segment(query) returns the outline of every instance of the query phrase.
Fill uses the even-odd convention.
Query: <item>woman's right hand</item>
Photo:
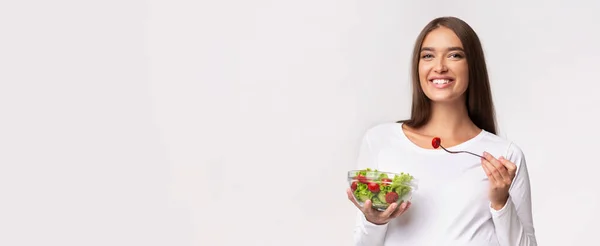
[[[391,220],[403,214],[409,208],[411,203],[408,201],[404,202],[401,204],[393,203],[384,211],[379,211],[373,208],[370,200],[365,201],[364,206],[360,206],[356,200],[355,200],[351,189],[349,187],[347,190],[348,199],[365,215],[367,221],[377,225],[382,225],[386,224]]]

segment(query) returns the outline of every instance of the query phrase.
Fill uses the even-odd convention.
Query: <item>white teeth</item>
[[[450,82],[450,80],[440,79],[434,79],[433,82],[435,84],[446,84]]]

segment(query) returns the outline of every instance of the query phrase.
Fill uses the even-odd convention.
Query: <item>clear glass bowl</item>
[[[372,200],[372,208],[382,211],[386,210],[392,203],[396,203],[400,204],[404,201],[410,201],[413,193],[418,187],[418,180],[408,173],[394,173],[368,169],[362,170],[354,170],[348,171],[347,177],[347,181],[353,192],[353,196],[360,206],[364,206],[364,202],[368,199]]]

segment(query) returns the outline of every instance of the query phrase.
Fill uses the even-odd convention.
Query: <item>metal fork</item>
[[[452,151],[448,150],[444,147],[441,144],[441,139],[437,137],[432,140],[432,146],[437,149],[437,147],[440,147],[447,152],[452,154],[465,153],[473,155],[479,157],[483,159],[486,159],[482,156],[468,151]]]
[[[446,152],[454,154],[461,153],[465,153],[473,155],[479,157],[483,159],[486,159],[483,156],[476,154],[473,153],[468,151],[452,151],[448,150],[441,145],[439,146],[446,151]]]

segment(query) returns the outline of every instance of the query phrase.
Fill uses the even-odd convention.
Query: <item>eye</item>
[[[425,54],[420,57],[424,59],[429,59],[433,58],[433,55],[429,54]]]
[[[459,59],[463,58],[463,55],[458,53],[454,53],[449,56],[452,58]]]

